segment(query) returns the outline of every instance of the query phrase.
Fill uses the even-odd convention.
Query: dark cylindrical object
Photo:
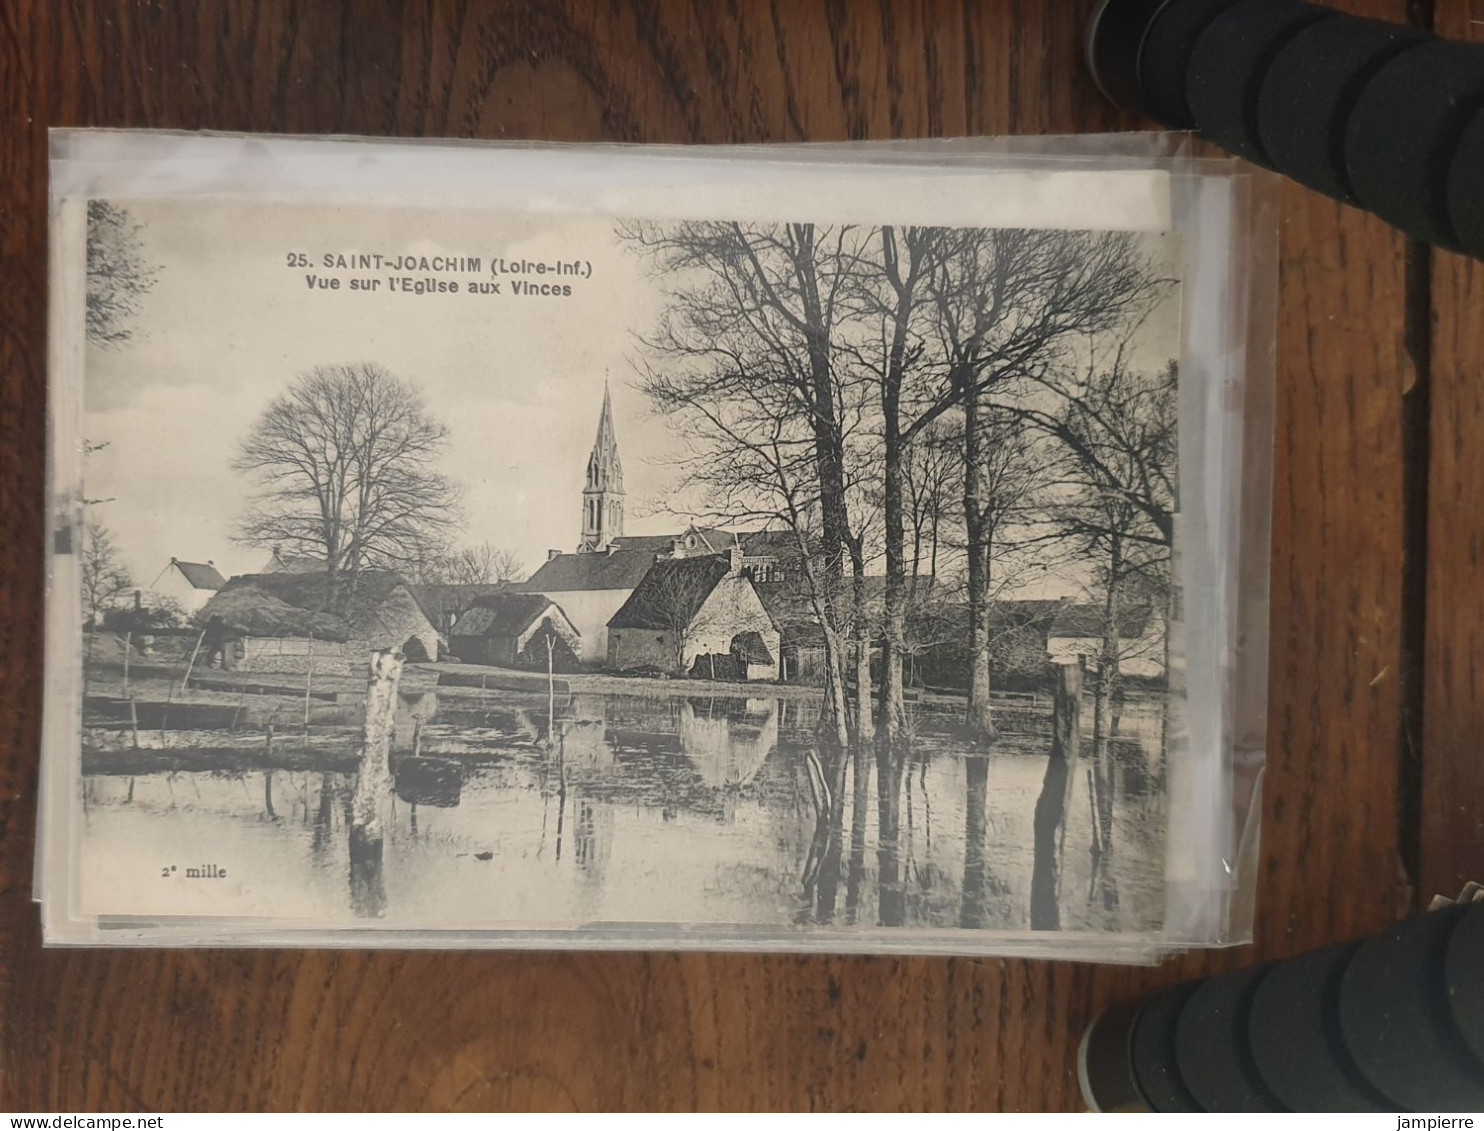
[[[1206,1111],[1259,1113],[1286,1111],[1257,1071],[1249,1040],[1250,1009],[1254,992],[1272,967],[1261,965],[1208,981],[1190,997],[1178,1020],[1175,1037],[1180,1074],[1194,1099]]]
[[[1261,92],[1272,63],[1290,41],[1309,26],[1335,17],[1334,11],[1309,3],[1274,3],[1270,0],[1238,0],[1209,22],[1193,45],[1187,69],[1187,97],[1191,112],[1203,135],[1239,156],[1259,164],[1267,164],[1267,145],[1260,135],[1258,107]]]
[[[1199,1112],[1203,1110],[1185,1083],[1179,1067],[1176,1040],[1179,1017],[1190,998],[1204,983],[1190,982],[1170,987],[1156,995],[1134,1021],[1130,1044],[1132,1067],[1136,1085],[1152,1110],[1171,1112]]]
[[[1368,209],[1419,239],[1484,256],[1484,45],[1450,43],[1420,31],[1350,16],[1301,0],[1103,0],[1088,31],[1089,63],[1106,94],[1175,128],[1187,128],[1247,159],[1268,166],[1318,190]]]
[[[1437,41],[1417,45],[1385,63],[1363,87],[1348,118],[1344,142],[1347,173],[1357,200],[1421,240],[1451,245],[1456,242],[1455,223],[1449,216],[1446,184],[1454,154],[1473,116],[1484,106],[1484,46]]]
[[[1454,225],[1458,246],[1478,255],[1478,248],[1484,248],[1484,207],[1480,204],[1484,195],[1484,113],[1480,113],[1464,130],[1453,157],[1445,187],[1448,213]]]
[[[1376,20],[1344,18],[1314,22],[1289,39],[1273,58],[1258,95],[1257,126],[1270,165],[1311,188],[1340,199],[1353,200],[1344,154],[1345,124],[1355,100],[1377,68],[1409,47],[1429,40],[1421,32]]]
[[[1351,942],[1317,950],[1276,964],[1254,994],[1248,1025],[1255,1068],[1279,1102],[1294,1111],[1307,1107],[1334,1112],[1384,1112],[1396,1110],[1396,1105],[1376,1089],[1362,1074],[1339,1036],[1339,992],[1345,969],[1361,943]]]
[[[1341,984],[1339,1007],[1341,1037],[1363,1075],[1386,1095],[1408,1110],[1484,1110],[1484,1063],[1476,1060],[1466,1045],[1452,1011],[1447,980],[1447,956],[1452,935],[1465,916],[1484,916],[1484,905],[1456,906],[1401,923],[1360,945],[1348,964]]]
[[[1282,961],[1167,988],[1138,1006],[1112,1009],[1089,1028],[1080,1051],[1080,1075],[1089,1105],[1099,1110],[1208,1111],[1348,1111],[1475,1110],[1484,1105],[1484,902],[1476,901],[1403,922],[1373,938],[1334,946]]]

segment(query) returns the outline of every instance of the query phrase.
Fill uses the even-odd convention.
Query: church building
[[[624,520],[624,495],[623,474],[612,417],[611,393],[605,380],[603,404],[595,443],[587,464],[586,483],[582,493],[583,511],[582,532],[578,552],[605,552],[610,542],[622,537]]]
[[[604,664],[610,659],[609,624],[658,561],[696,557],[720,557],[728,562],[728,572],[745,578],[749,590],[753,580],[779,556],[774,544],[782,539],[776,531],[741,535],[729,531],[692,528],[675,534],[626,536],[624,532],[625,491],[610,391],[606,383],[595,441],[587,462],[582,496],[581,534],[574,554],[551,549],[547,559],[519,589],[524,592],[543,594],[562,608],[580,635],[579,659],[588,664]],[[747,555],[754,540],[763,555],[753,560]]]

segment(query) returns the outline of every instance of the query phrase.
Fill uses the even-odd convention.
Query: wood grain
[[[1484,263],[1440,251],[1434,253],[1431,276],[1430,373],[1431,410],[1425,640],[1425,721],[1420,790],[1421,825],[1420,872],[1423,895],[1455,895],[1467,880],[1484,880],[1484,368]],[[1484,12],[1463,0],[1442,0],[1436,11],[1436,30],[1445,37],[1484,42]]]
[[[469,0],[179,0],[14,0],[0,8],[0,429],[0,734],[0,909],[4,1074],[0,1107],[18,1110],[456,1108],[1040,1109],[1078,1106],[1073,1057],[1082,1028],[1105,1003],[1181,977],[1293,951],[1382,926],[1402,905],[1397,820],[1404,387],[1402,242],[1376,221],[1292,187],[1285,188],[1274,535],[1271,736],[1256,947],[1181,959],[1152,971],[1016,961],[583,954],[43,951],[29,895],[39,719],[45,268],[45,128],[59,124],[578,140],[775,141],[1131,128],[1139,124],[1102,102],[1080,64],[1080,39],[1090,0],[1071,5],[937,0],[733,0],[480,3]],[[1399,20],[1404,4],[1374,0],[1355,9]]]

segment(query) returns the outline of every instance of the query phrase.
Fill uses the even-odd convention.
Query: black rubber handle
[[[1326,194],[1367,209],[1418,239],[1484,257],[1484,45],[1453,43],[1413,29],[1355,17],[1302,0],[1103,0],[1089,28],[1089,61],[1102,89],[1117,103],[1145,112],[1173,128],[1188,129],[1242,157],[1273,169]]]
[[[1375,936],[1216,977],[1169,987],[1139,1005],[1111,1009],[1090,1027],[1081,1051],[1082,1078],[1090,1103],[1103,1110],[1143,1108],[1159,1112],[1406,1111],[1484,1111],[1484,904],[1478,901],[1407,920]]]

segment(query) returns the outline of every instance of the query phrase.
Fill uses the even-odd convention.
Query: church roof
[[[731,572],[731,560],[721,555],[655,561],[626,601],[608,622],[609,628],[672,629],[690,624],[719,582]]]
[[[199,590],[218,591],[227,583],[212,562],[202,563],[188,562],[172,558],[172,564],[192,587]]]
[[[544,593],[588,590],[635,589],[656,559],[653,550],[619,548],[610,553],[600,552],[562,554],[547,560],[519,589],[528,593]]]
[[[672,551],[674,541],[681,535],[675,534],[663,534],[661,535],[638,535],[634,536],[624,535],[613,538],[610,544],[620,551],[644,551],[668,554]]]
[[[621,461],[618,454],[616,432],[613,421],[610,387],[605,380],[603,404],[594,445],[589,461],[588,489],[603,489],[621,493],[623,489]]]

